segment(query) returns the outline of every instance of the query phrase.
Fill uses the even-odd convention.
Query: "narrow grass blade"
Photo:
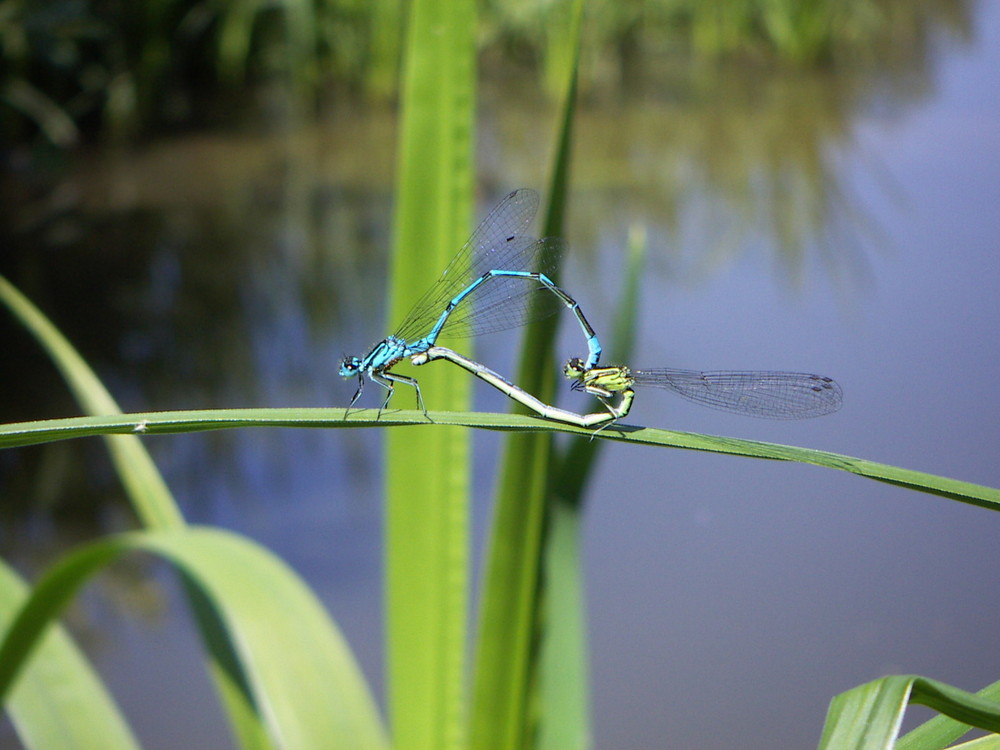
[[[896,750],[938,750],[949,746],[969,731],[969,725],[945,715],[939,715],[926,722],[900,738],[896,744]],[[1000,680],[977,692],[976,696],[995,703],[1000,703]],[[992,737],[994,741],[1000,742],[1000,737]],[[978,750],[987,750],[981,746]],[[974,746],[970,742],[969,747]]]
[[[79,588],[104,567],[128,552],[142,551],[159,556],[178,569],[193,593],[198,616],[215,620],[240,663],[240,675],[229,675],[232,683],[245,693],[243,699],[264,717],[272,745],[289,750],[323,748],[355,750],[387,747],[375,705],[346,643],[317,600],[286,565],[265,550],[238,535],[211,529],[191,529],[182,531],[136,532],[100,539],[64,556],[44,574],[0,641],[0,697],[7,693],[54,621]]]
[[[139,745],[110,695],[84,656],[61,626],[54,626],[42,637],[33,660],[24,668],[23,673],[7,699],[5,707],[20,741],[27,750],[130,750],[137,749]],[[4,633],[28,597],[29,587],[12,570],[0,561],[0,633]]]
[[[589,662],[586,643],[586,605],[582,563],[582,512],[567,503],[556,500],[549,507],[544,549],[544,596],[542,602],[545,626],[539,636],[539,693],[542,710],[538,718],[537,746],[542,750],[582,750],[591,746],[589,691]]]
[[[954,746],[952,750],[1000,750],[1000,735],[993,734]]]
[[[0,299],[45,349],[63,376],[83,410],[90,414],[112,415],[120,413],[118,405],[77,351],[46,317],[4,277],[0,276]],[[105,440],[118,474],[126,488],[128,496],[137,515],[148,528],[177,528],[183,526],[184,522],[176,503],[149,455],[136,437],[108,436]]]
[[[634,426],[618,423],[595,434],[593,430],[523,415],[468,412],[429,412],[432,423],[420,411],[399,411],[376,418],[377,410],[359,410],[343,420],[343,409],[247,409],[136,413],[99,417],[82,417],[0,425],[0,449],[88,436],[141,431],[146,436],[242,427],[291,427],[336,428],[419,426],[430,431],[448,426],[461,426],[512,432],[562,432],[631,444],[691,450],[753,458],[805,463],[849,472],[860,476],[994,510],[1000,510],[1000,489],[836,453],[766,442]]]
[[[251,43],[254,27],[263,4],[257,0],[233,0],[225,5],[218,20],[218,39],[217,60],[220,76],[233,84],[243,78],[250,57]]]
[[[546,709],[540,719],[538,746],[541,750],[563,750],[589,747],[590,733],[588,658],[586,647],[586,607],[584,592],[580,532],[582,525],[583,495],[598,453],[604,442],[577,436],[558,457],[552,485],[548,532],[545,544],[545,613],[546,630],[541,639],[541,700]],[[629,240],[627,266],[614,328],[615,347],[611,354],[611,362],[630,362],[634,337],[639,286],[645,255],[645,238],[640,232],[633,232]]]
[[[294,104],[303,112],[308,111],[308,105],[317,87],[318,73],[318,32],[324,25],[323,20],[317,12],[321,4],[310,0],[283,0],[277,5],[282,11],[284,26],[284,42],[289,78],[294,98]]]
[[[474,671],[473,702],[470,727],[472,744],[478,750],[531,748],[535,744],[533,696],[537,689],[537,641],[540,613],[542,548],[548,490],[551,477],[552,440],[548,434],[512,436],[506,443],[486,559]],[[549,193],[549,202],[543,236],[561,236],[563,232],[577,81],[577,66],[582,6],[581,0],[576,0],[567,6],[572,51],[569,61]],[[552,401],[554,383],[553,350],[557,320],[551,319],[527,329],[516,383],[545,402]]]
[[[835,697],[831,702],[819,747],[822,750],[886,750],[893,747],[905,709],[911,703],[922,704],[963,723],[997,733],[1000,729],[1000,704],[936,681],[913,675],[886,677],[854,688]]]
[[[465,735],[464,688],[468,583],[470,434],[462,430],[442,429],[433,431],[393,430],[386,437],[387,496],[386,535],[388,694],[393,733],[400,748],[439,750],[462,747]],[[413,0],[404,56],[394,250],[392,262],[390,326],[401,320],[419,296],[429,288],[468,236],[472,188],[472,137],[475,97],[475,9],[471,0]],[[472,383],[456,368],[425,368],[418,373],[426,403],[456,409],[468,408]],[[408,365],[395,368],[405,374]]]
[[[367,93],[381,100],[388,100],[396,93],[398,84],[397,75],[402,45],[402,33],[404,16],[402,0],[382,0],[371,5],[372,18],[370,28],[372,34],[370,55],[365,71],[365,86]]]

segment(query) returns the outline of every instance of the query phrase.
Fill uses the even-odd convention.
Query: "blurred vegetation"
[[[246,108],[314,110],[336,93],[380,100],[393,99],[407,5],[403,0],[235,0],[228,2],[197,0],[0,0],[0,144],[41,140],[64,148],[93,137],[127,140],[157,131],[239,120]],[[588,4],[581,61],[581,91],[630,85],[641,60],[681,61],[703,64],[736,59],[756,67],[899,70],[926,56],[939,35],[970,36],[972,0],[623,0]],[[536,0],[483,0],[476,42],[483,61],[512,60],[547,81],[561,41],[550,36],[558,4]]]

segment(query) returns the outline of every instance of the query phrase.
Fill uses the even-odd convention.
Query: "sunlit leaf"
[[[8,698],[5,706],[17,735],[27,750],[131,750],[139,746],[113,700],[84,656],[61,626],[53,627],[43,636],[31,661],[24,670]],[[0,561],[0,633],[4,633],[28,597],[29,587],[9,568]]]
[[[432,431],[394,430],[386,435],[386,551],[388,696],[394,736],[400,738],[400,747],[434,750],[462,747],[465,734],[464,688],[468,595],[469,504],[471,436],[464,430],[446,429]],[[419,296],[434,283],[468,236],[473,184],[473,130],[475,99],[475,5],[469,0],[415,0],[409,4],[409,23],[403,62],[394,248],[391,262],[390,325],[398,325]],[[423,368],[420,373],[421,388],[430,402],[462,410],[470,405],[471,383],[457,368]],[[405,373],[408,362],[395,369]]]
[[[922,704],[971,727],[976,727],[994,732],[1000,731],[1000,704],[940,682],[917,676],[889,676],[854,688],[835,697],[831,702],[819,747],[822,750],[883,750],[893,747],[905,710],[909,704]],[[931,742],[929,734],[922,745],[911,743],[907,746],[914,750],[918,747],[928,750],[944,747]]]
[[[134,532],[101,539],[67,554],[47,570],[5,632],[0,647],[0,697],[6,693],[46,636],[47,629],[82,585],[116,559],[131,551],[143,551],[162,557],[182,574],[200,620],[210,620],[232,647],[241,667],[240,673],[227,675],[234,688],[245,692],[244,699],[262,715],[275,747],[308,750],[316,748],[379,749],[387,746],[373,699],[346,643],[317,599],[285,564],[265,550],[238,535],[205,528],[176,531]]]

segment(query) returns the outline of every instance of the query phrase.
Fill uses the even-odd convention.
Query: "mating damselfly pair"
[[[362,394],[365,376],[387,390],[378,414],[388,405],[397,382],[414,387],[418,406],[429,419],[417,379],[390,372],[392,367],[407,357],[417,366],[441,358],[461,366],[544,417],[585,427],[603,425],[626,416],[633,402],[635,385],[668,389],[691,401],[737,414],[780,419],[794,419],[819,416],[839,409],[843,392],[832,378],[805,373],[774,371],[701,371],[667,368],[637,371],[624,366],[598,367],[602,351],[599,339],[576,300],[550,280],[550,270],[566,246],[557,238],[536,239],[527,232],[538,208],[538,195],[530,189],[512,191],[487,215],[432,287],[415,304],[395,333],[376,344],[364,357],[346,356],[339,369],[342,377],[358,376],[358,386],[344,417]],[[583,332],[588,349],[587,359],[573,358],[565,365],[564,374],[573,381],[571,388],[597,396],[606,410],[586,416],[547,405],[489,368],[435,343],[441,335],[470,336],[514,328],[556,312],[562,306],[572,310]]]

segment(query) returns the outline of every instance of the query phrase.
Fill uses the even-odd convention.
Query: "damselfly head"
[[[565,377],[578,381],[571,386],[575,390],[581,384],[580,380],[586,371],[585,364],[582,359],[574,357],[569,360],[564,367],[564,373]]]
[[[339,373],[341,377],[351,377],[359,373],[361,366],[361,360],[355,356],[345,356],[339,369]]]

